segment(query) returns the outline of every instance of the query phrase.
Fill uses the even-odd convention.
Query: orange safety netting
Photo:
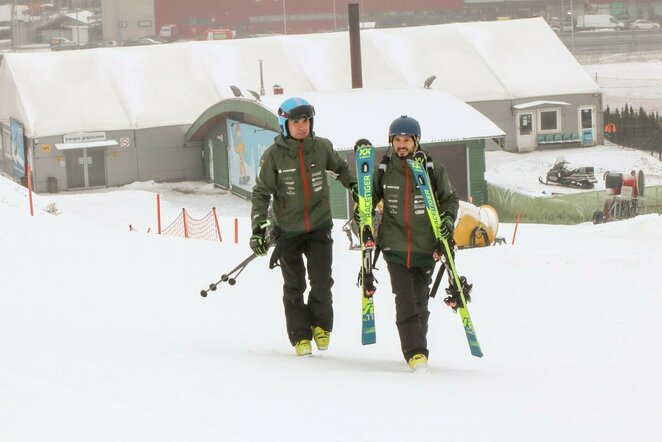
[[[214,208],[206,215],[200,219],[195,219],[189,216],[184,208],[180,215],[169,225],[161,231],[161,234],[187,238],[202,239],[222,242],[222,239],[215,208]]]

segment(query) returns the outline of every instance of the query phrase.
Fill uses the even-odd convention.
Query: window
[[[150,20],[140,20],[137,23],[139,28],[140,27],[151,27],[152,25],[152,21]]]
[[[560,132],[561,128],[560,121],[560,109],[540,109],[538,112],[538,121],[539,133],[556,133]]]
[[[585,109],[581,109],[581,128],[584,129],[589,129],[593,127],[593,123],[592,110],[591,108],[583,108]]]
[[[519,127],[520,135],[530,135],[532,132],[532,114],[521,114],[519,117]]]

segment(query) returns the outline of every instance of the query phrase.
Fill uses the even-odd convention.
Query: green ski
[[[372,271],[373,252],[375,244],[372,228],[372,215],[373,211],[372,196],[373,190],[372,186],[374,165],[374,148],[369,145],[355,147],[355,156],[359,195],[358,208],[360,216],[359,225],[359,234],[361,245],[361,269],[359,273],[357,285],[361,286],[362,298],[362,344],[367,345],[376,343],[375,315],[373,297],[376,290],[374,277]]]
[[[413,159],[406,160],[415,177],[419,189],[423,197],[425,206],[436,238],[441,246],[442,254],[447,268],[451,277],[451,288],[449,293],[454,292],[458,294],[456,307],[453,308],[459,312],[472,355],[481,358],[483,354],[467,307],[467,303],[470,299],[468,291],[472,286],[466,284],[466,279],[458,275],[455,265],[451,248],[448,242],[441,233],[441,218],[437,208],[436,199],[430,185],[429,177],[425,166],[427,159],[425,153],[419,151],[414,154]]]

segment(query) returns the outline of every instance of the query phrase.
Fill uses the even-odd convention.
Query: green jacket
[[[434,264],[433,254],[436,246],[436,241],[429,218],[426,212],[424,202],[420,192],[417,188],[414,177],[405,160],[393,154],[388,161],[380,183],[380,170],[376,170],[374,180],[376,184],[374,188],[373,201],[376,205],[383,198],[383,213],[378,235],[379,245],[383,252],[385,260],[395,262],[408,267],[426,266]],[[460,201],[450,182],[444,167],[440,162],[433,160],[434,170],[430,179],[436,192],[438,210],[440,214],[444,213],[456,219]]]
[[[252,210],[251,215],[252,227],[254,231],[261,222],[267,219],[267,211],[273,194],[273,212],[276,223],[280,228],[283,237],[287,238],[331,226],[332,221],[328,177],[326,171],[333,171],[347,189],[356,182],[355,175],[350,171],[346,162],[333,149],[332,143],[327,139],[315,136],[314,133],[301,141],[279,135],[274,140],[274,144],[269,147],[261,157],[259,173],[252,194]]]

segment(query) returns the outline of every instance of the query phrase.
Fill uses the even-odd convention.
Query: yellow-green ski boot
[[[314,326],[312,330],[314,340],[319,351],[323,351],[327,350],[329,345],[330,339],[330,335],[331,333],[318,326]]]
[[[310,340],[305,340],[305,339],[297,342],[294,347],[296,352],[297,356],[306,356],[311,355],[312,351],[312,347],[311,342]]]
[[[427,365],[428,359],[424,354],[416,354],[409,359],[408,364],[412,371],[419,372],[423,373],[427,371],[428,363]]]

